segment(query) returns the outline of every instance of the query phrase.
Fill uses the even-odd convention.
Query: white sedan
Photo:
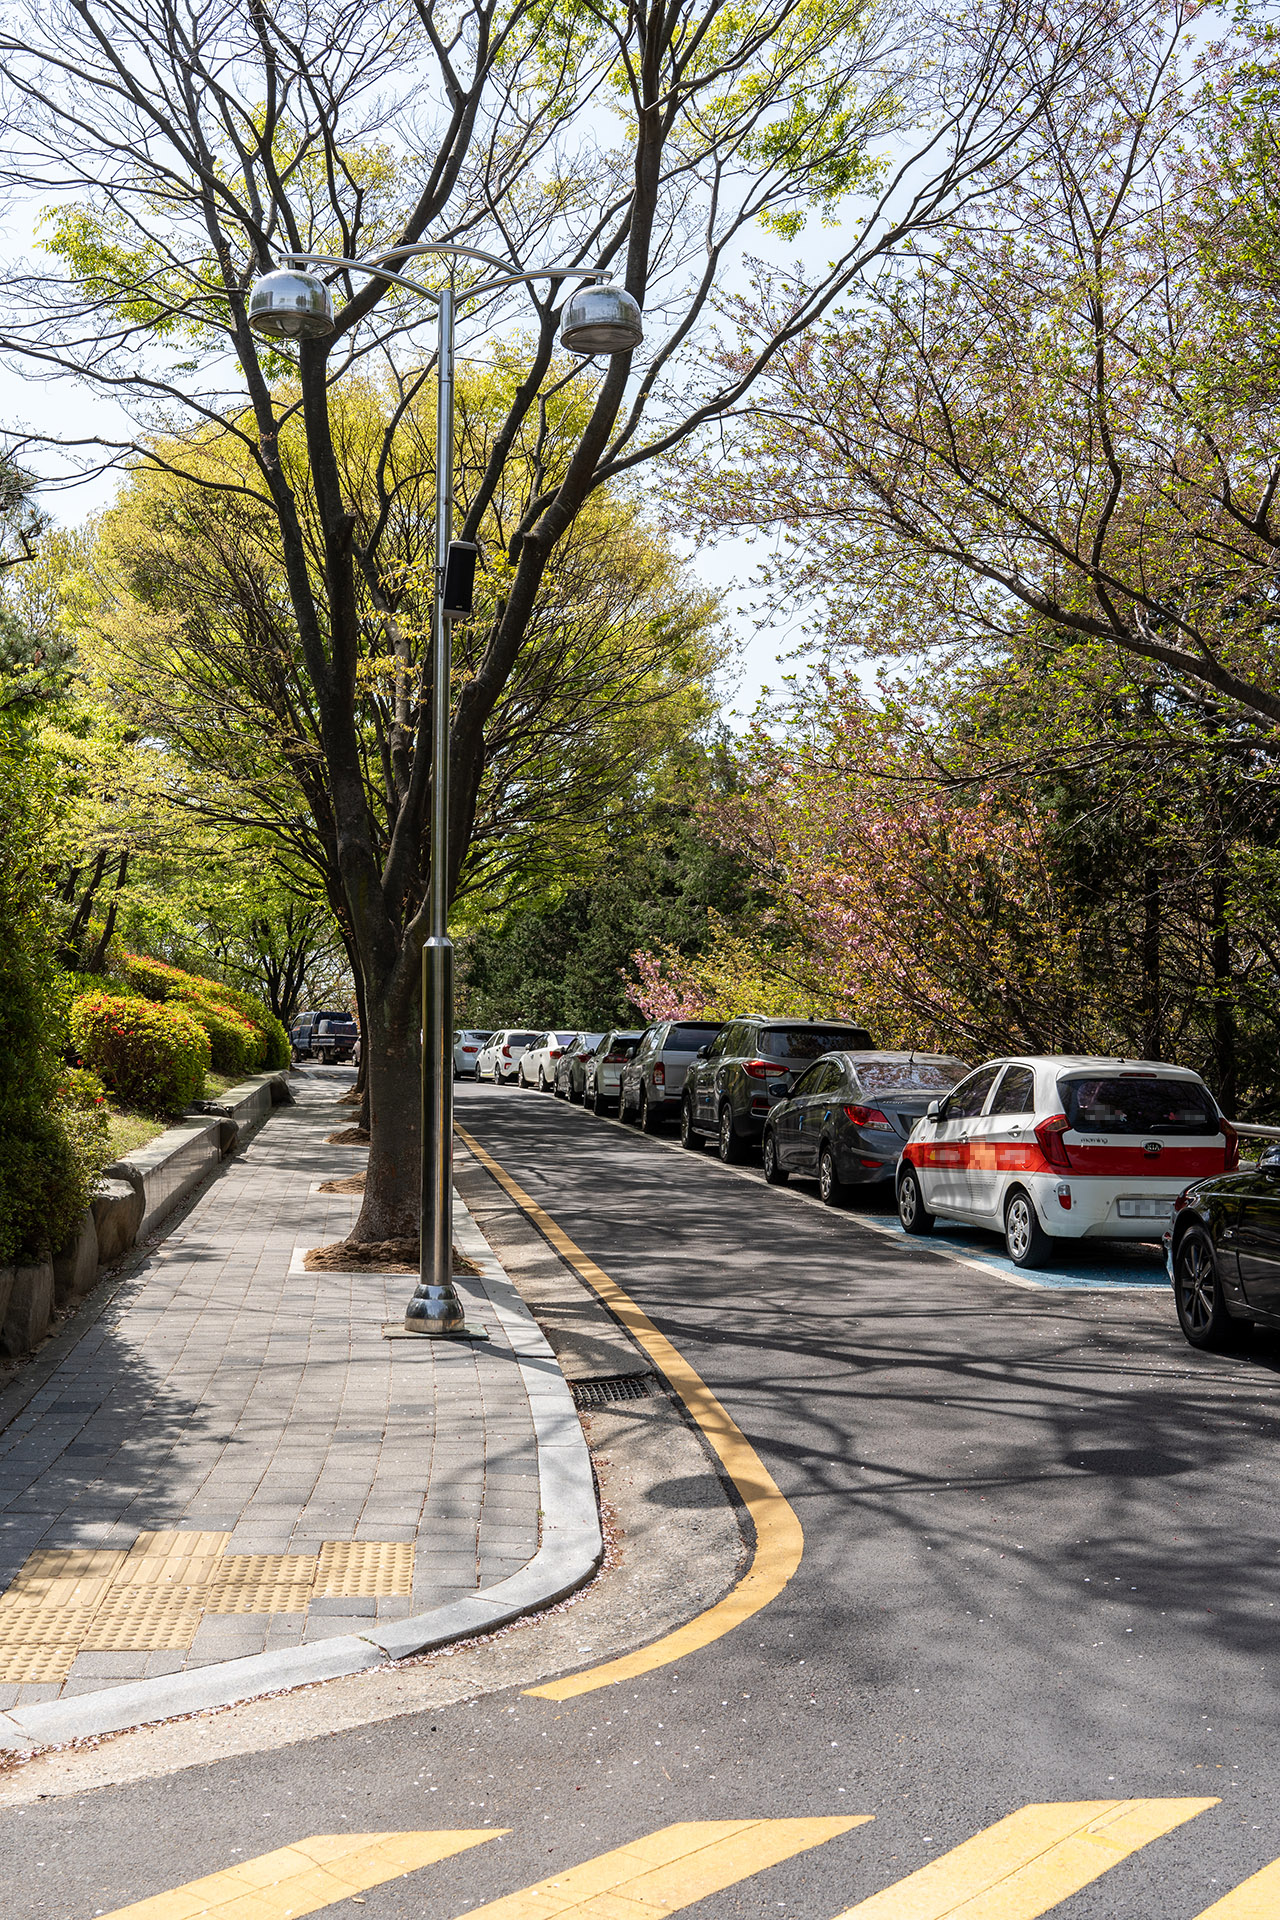
[[[534,1087],[541,1092],[553,1091],[557,1063],[575,1037],[574,1030],[558,1031],[553,1030],[536,1036],[526,1049],[520,1060],[517,1077],[521,1086]]]
[[[938,1214],[1004,1232],[1008,1254],[1016,1265],[1032,1268],[1049,1263],[1055,1239],[1160,1240],[1175,1200],[1189,1183],[1238,1166],[1239,1142],[1204,1083],[1194,1071],[1159,1062],[1092,1056],[1030,1056],[989,1062],[964,1079],[915,1125],[899,1162],[897,1181],[899,1216],[906,1233],[926,1233]]]
[[[525,1049],[538,1036],[532,1031],[505,1029],[494,1033],[480,1054],[477,1075],[478,1080],[490,1080],[497,1084],[511,1084],[516,1078]]]

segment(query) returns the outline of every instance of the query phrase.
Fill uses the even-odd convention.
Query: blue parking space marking
[[[969,1264],[992,1271],[1023,1286],[1042,1289],[1168,1292],[1169,1286],[1162,1247],[1157,1243],[1105,1241],[1063,1243],[1063,1257],[1052,1267],[1033,1270],[1019,1267],[1008,1258],[997,1235],[954,1221],[939,1219],[931,1235],[912,1237],[915,1245],[934,1248],[960,1256]],[[866,1224],[908,1239],[892,1210],[870,1210],[849,1206],[845,1211]]]

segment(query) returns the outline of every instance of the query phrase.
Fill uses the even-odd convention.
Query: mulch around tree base
[[[317,1190],[322,1193],[337,1194],[363,1194],[365,1190],[366,1176],[362,1173],[343,1178],[322,1182]]]
[[[419,1243],[416,1237],[391,1239],[373,1243],[336,1242],[313,1248],[305,1254],[303,1264],[307,1271],[419,1273]],[[480,1273],[479,1266],[455,1247],[453,1251],[453,1272],[472,1275]]]
[[[370,1136],[368,1130],[356,1125],[337,1130],[325,1137],[325,1144],[369,1144]]]

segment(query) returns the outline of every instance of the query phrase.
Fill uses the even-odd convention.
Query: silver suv
[[[648,1028],[633,1058],[622,1069],[619,1094],[619,1117],[625,1121],[636,1117],[645,1132],[657,1132],[665,1121],[678,1119],[686,1074],[699,1049],[720,1032],[722,1021],[688,1019],[662,1022]]]

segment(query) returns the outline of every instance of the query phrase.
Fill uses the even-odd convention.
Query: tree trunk
[[[1211,959],[1213,975],[1213,1033],[1216,1086],[1214,1090],[1223,1112],[1230,1118],[1235,1116],[1237,1104],[1237,1021],[1232,966],[1231,938],[1227,915],[1228,899],[1228,872],[1225,850],[1220,844],[1216,850],[1212,884],[1212,914]]]
[[[370,1132],[370,1147],[363,1205],[349,1238],[362,1243],[397,1238],[417,1238],[419,1232],[421,1147],[421,1071],[417,1005],[413,1005],[410,1019],[388,1017],[383,997],[366,980],[365,995],[366,1025],[362,1042],[362,1066],[366,1079],[365,1105],[359,1116]]]
[[[1159,870],[1149,863],[1143,874],[1143,900],[1144,914],[1142,939],[1143,1017],[1143,1052],[1147,1059],[1162,1059],[1164,1046],[1161,965],[1161,937],[1162,923]]]

